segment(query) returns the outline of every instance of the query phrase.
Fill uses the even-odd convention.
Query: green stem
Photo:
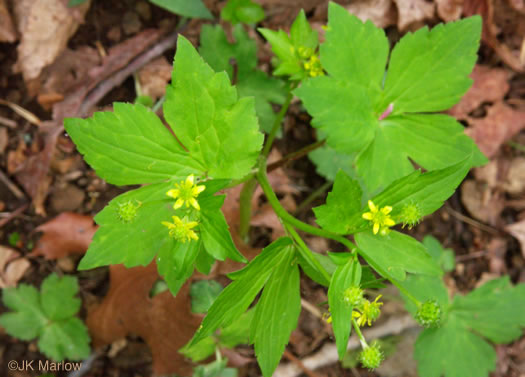
[[[321,147],[325,144],[325,140],[322,140],[308,145],[300,149],[285,156],[280,160],[273,163],[269,164],[267,170],[272,171],[284,165],[289,162],[300,158],[306,155],[312,151]]]
[[[290,214],[286,210],[280,203],[268,180],[266,169],[266,159],[260,158],[259,167],[257,175],[257,178],[270,204],[278,216],[285,222],[300,230],[310,234],[334,240],[346,246],[351,252],[357,248],[352,242],[345,238],[336,234],[320,228],[318,228],[303,222]]]
[[[331,276],[321,264],[313,254],[313,253],[308,247],[299,235],[291,225],[284,223],[284,226],[298,245],[299,247],[299,251],[303,257],[311,262],[323,276],[328,282],[332,281],[331,280]]]
[[[252,206],[252,198],[257,185],[257,180],[252,178],[245,183],[241,191],[239,200],[240,204],[240,215],[239,234],[242,240],[248,243],[249,239],[250,222],[251,218]]]
[[[357,335],[359,339],[363,349],[369,347],[367,342],[362,333],[359,326],[356,321],[355,318],[352,318],[352,323]]]
[[[272,146],[275,138],[280,128],[285,115],[293,98],[293,95],[291,91],[294,87],[291,87],[287,97],[279,112],[276,116],[273,126],[269,134],[262,151],[262,155],[266,157],[268,156]]]

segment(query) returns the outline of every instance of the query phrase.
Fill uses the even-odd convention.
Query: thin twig
[[[21,214],[29,207],[29,203],[26,203],[12,212],[6,217],[0,220],[0,228],[1,228],[9,222],[20,215]]]
[[[9,107],[16,113],[20,116],[27,120],[29,122],[37,126],[41,126],[42,122],[36,115],[20,106],[12,102],[6,100],[0,99],[0,104],[5,105]]]
[[[287,350],[284,351],[284,356],[294,364],[301,369],[303,373],[307,375],[309,377],[320,377],[319,375],[306,367],[304,365],[301,361],[301,360],[296,357],[290,352]]]
[[[381,338],[386,336],[399,334],[406,330],[417,327],[417,324],[410,315],[392,317],[384,323],[363,331],[364,338],[371,340]],[[304,367],[311,370],[315,370],[320,368],[337,362],[338,356],[336,345],[332,343],[327,343],[317,353],[301,360],[300,360]],[[293,362],[288,364],[280,365],[276,370],[273,377],[295,377],[304,372]],[[359,339],[354,335],[349,341],[347,349],[352,350],[360,347]]]
[[[445,208],[448,213],[461,221],[478,228],[484,231],[493,235],[498,235],[501,233],[498,230],[473,219],[462,214],[456,211],[447,205]]]
[[[7,187],[17,198],[17,199],[21,199],[25,198],[25,195],[22,190],[20,190],[16,184],[12,182],[6,174],[1,170],[0,171],[0,181],[2,181]]]
[[[267,168],[269,173],[270,172],[280,167],[281,167],[294,160],[296,160],[306,155],[312,151],[324,145],[326,140],[322,140],[306,146],[295,152],[289,154],[285,156],[280,160],[273,163],[269,164]]]
[[[314,316],[322,320],[323,317],[321,312],[317,307],[313,305],[309,302],[301,298],[301,306],[310,313]]]
[[[1,124],[10,128],[16,128],[17,124],[16,122],[10,119],[0,116],[0,124]]]

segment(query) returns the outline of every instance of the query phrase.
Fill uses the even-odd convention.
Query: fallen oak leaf
[[[110,289],[99,306],[89,309],[86,322],[93,340],[94,347],[98,347],[109,344],[129,334],[134,334],[142,337],[149,346],[153,357],[153,375],[169,375],[174,374],[188,376],[192,371],[192,365],[177,351],[189,341],[201,323],[201,317],[191,314],[191,303],[189,293],[190,282],[186,283],[174,298],[168,290],[150,298],[150,292],[153,285],[159,278],[155,263],[152,263],[146,267],[136,267],[127,269],[121,265],[114,265],[110,267]]]
[[[37,227],[35,231],[43,232],[43,235],[38,241],[30,256],[43,256],[47,259],[58,259],[73,254],[83,254],[87,249],[97,228],[93,221],[92,216],[82,215],[68,212],[64,212],[51,220]]]

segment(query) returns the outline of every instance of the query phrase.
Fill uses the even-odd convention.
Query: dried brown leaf
[[[525,112],[516,110],[507,105],[502,102],[498,102],[487,110],[487,115],[483,118],[469,118],[470,127],[465,132],[472,137],[482,152],[489,158],[494,156],[497,152],[502,144],[510,139],[525,127]]]
[[[510,74],[507,70],[499,68],[494,68],[483,65],[476,65],[470,76],[473,80],[473,84],[458,104],[449,110],[449,114],[459,119],[466,119],[469,113],[478,108],[483,102],[497,102],[503,100],[509,89],[509,82]]]
[[[155,375],[169,375],[174,374],[187,376],[191,374],[192,366],[178,351],[193,335],[200,323],[201,318],[191,314],[191,303],[189,293],[189,282],[183,286],[175,298],[168,290],[151,298],[149,294],[153,285],[159,278],[156,271],[156,265],[153,263],[146,267],[138,267],[127,269],[120,265],[110,266],[110,287],[108,293],[100,305],[89,310],[86,322],[89,328],[95,347],[109,344],[129,334],[134,334],[142,337],[149,346],[153,357],[153,370]]]
[[[370,20],[379,28],[384,28],[396,24],[397,18],[396,10],[392,0],[358,0],[345,7],[347,10],[359,18],[363,21]]]
[[[436,0],[437,13],[441,20],[448,22],[454,21],[459,19],[461,15],[463,8],[463,4],[464,0]]]
[[[519,241],[521,248],[522,253],[525,258],[525,219],[520,221],[506,226],[505,229],[508,232]]]
[[[504,199],[498,191],[490,189],[486,184],[472,180],[465,180],[461,186],[461,200],[468,212],[476,219],[494,226],[499,219],[499,215],[504,208]]]
[[[19,281],[30,267],[30,262],[25,258],[21,258],[21,254],[13,249],[6,247],[0,245],[0,288],[12,287],[16,286]]]
[[[165,57],[162,56],[151,61],[138,71],[138,77],[142,92],[142,94],[149,96],[155,100],[161,97],[165,94],[167,84],[171,79],[172,67]]]
[[[82,22],[90,4],[90,0],[76,7],[67,7],[69,0],[16,0],[14,4],[14,10],[17,20],[21,40],[18,49],[18,58],[17,65],[23,75],[25,82],[38,77],[43,68],[52,63],[55,59],[65,48],[69,39],[76,31],[78,27]]]
[[[36,231],[43,232],[42,236],[38,241],[31,255],[36,256],[42,255],[47,259],[56,259],[73,254],[83,254],[87,249],[97,228],[91,216],[81,215],[75,213],[65,212],[36,228]]]
[[[15,42],[17,38],[16,30],[15,30],[9,10],[8,11],[6,0],[0,0],[0,42]]]
[[[421,24],[425,21],[434,17],[434,3],[430,3],[424,0],[392,0],[396,3],[398,11],[398,19],[397,24],[400,31],[404,31],[414,24],[419,26]]]

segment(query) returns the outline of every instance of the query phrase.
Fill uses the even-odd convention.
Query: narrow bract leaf
[[[199,329],[191,341],[190,346],[197,343],[213,333],[219,327],[226,327],[247,310],[249,306],[262,288],[272,273],[274,268],[286,254],[283,250],[291,245],[291,240],[288,238],[281,238],[267,247],[242,270],[238,271],[233,282],[228,285],[221,293],[210,308]]]
[[[415,239],[409,236],[392,230],[387,236],[378,235],[374,235],[370,229],[369,231],[356,234],[355,239],[359,248],[359,252],[376,271],[386,278],[392,278],[401,281],[405,279],[407,272],[427,275],[438,276],[442,275],[442,270],[426,251],[425,247]]]
[[[250,339],[255,345],[255,353],[264,377],[268,377],[272,375],[280,360],[291,333],[296,327],[301,308],[300,291],[300,278],[298,266],[295,260],[295,251],[293,247],[289,247],[281,252],[287,255],[281,259],[265,286],[260,300],[257,304],[252,322]]]
[[[338,266],[333,275],[330,284],[328,292],[328,299],[338,354],[341,360],[346,353],[349,338],[352,324],[351,320],[353,307],[344,300],[344,293],[347,288],[360,286],[362,269],[360,264],[356,258],[350,258],[346,264]]]

